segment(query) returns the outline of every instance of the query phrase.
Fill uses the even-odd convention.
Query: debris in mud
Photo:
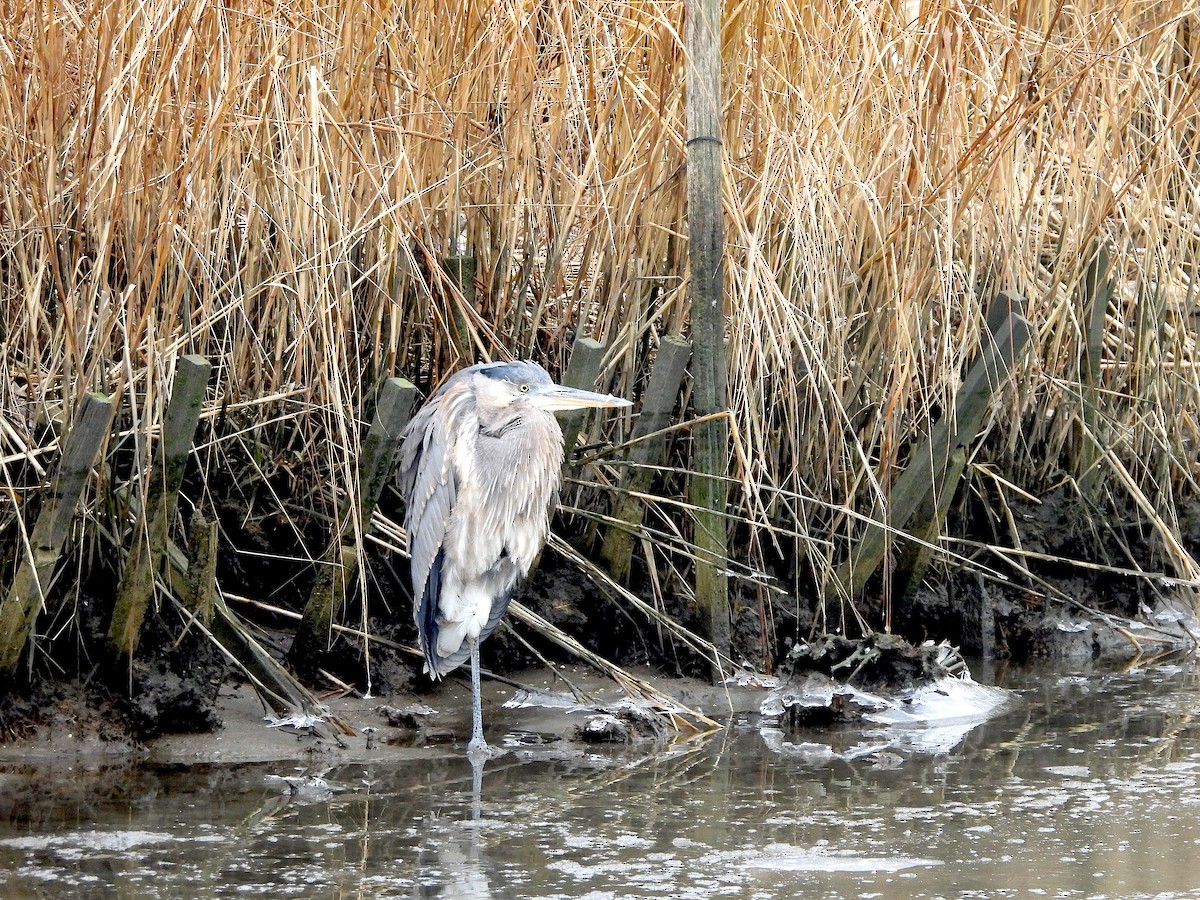
[[[328,720],[327,716],[298,712],[291,712],[284,716],[267,715],[263,717],[269,728],[290,728],[300,730],[306,730],[314,728]]]
[[[46,718],[43,711],[46,700],[10,694],[0,696],[0,744],[31,738]]]
[[[348,789],[344,786],[330,783],[323,777],[330,770],[326,769],[318,773],[293,776],[281,776],[271,774],[264,776],[266,781],[280,785],[284,792],[297,799],[307,802],[321,802],[329,800],[337,793]]]
[[[662,739],[667,735],[668,725],[661,715],[659,707],[646,700],[626,697],[608,703],[584,702],[569,694],[522,690],[505,702],[504,707],[516,709],[533,707],[564,710],[568,715],[580,713],[585,715],[584,723],[569,728],[564,738],[587,743],[627,743],[642,739]]]
[[[422,728],[427,718],[436,713],[435,709],[424,704],[418,703],[412,703],[400,708],[387,705],[380,706],[375,709],[391,727],[415,730]]]
[[[764,716],[778,718],[785,731],[838,724],[857,723],[918,728],[951,721],[982,722],[1008,703],[1012,695],[1002,689],[974,683],[959,652],[948,644],[927,642],[916,647],[893,635],[874,634],[857,641],[831,634],[795,645],[781,667],[783,681],[769,693],[759,709]]]
[[[835,635],[824,635],[809,641],[802,641],[793,646],[779,668],[785,681],[810,673],[818,673],[836,681],[856,684],[863,688],[896,690],[928,683],[940,677],[961,674],[966,670],[965,663],[957,650],[945,642],[938,644],[927,642],[917,647],[895,635],[876,633],[857,640]]]
[[[578,730],[578,738],[585,743],[628,743],[633,737],[627,724],[617,717],[607,713],[599,713],[586,718],[582,726]]]
[[[585,743],[631,743],[638,740],[660,740],[666,737],[666,725],[660,717],[651,711],[640,707],[628,698],[595,711],[584,720],[583,724],[575,727],[567,736],[569,740],[578,740]]]

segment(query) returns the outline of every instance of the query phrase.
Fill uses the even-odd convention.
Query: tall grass
[[[611,340],[611,389],[635,392],[659,336],[686,328],[682,6],[679,2],[408,2],[33,0],[0,6],[0,457],[10,509],[2,521],[6,542],[20,542],[12,511],[38,490],[61,423],[89,389],[117,394],[136,471],[151,451],[177,358],[202,352],[216,365],[201,470],[213,492],[241,491],[251,512],[335,516],[340,495],[355,489],[359,428],[379,379],[400,372],[424,383],[478,357],[537,356],[558,369],[576,332]],[[1116,290],[1105,324],[1096,441],[1113,452],[1097,465],[1104,491],[1140,494],[1169,531],[1197,489],[1196,287],[1200,230],[1200,16],[1190,2],[789,3],[729,0],[723,23],[730,385],[740,565],[783,559],[786,591],[827,580],[861,513],[880,515],[911,440],[953,404],[958,380],[979,343],[985,304],[1002,288],[1025,295],[1037,346],[995,405],[979,466],[1034,494],[1096,460],[1083,420],[1085,328],[1077,290],[1097,245],[1108,247]],[[647,522],[661,533],[653,574],[687,568],[686,515],[668,501]],[[479,259],[478,304],[469,308],[441,268],[442,257],[466,251]],[[111,524],[96,503],[83,535],[91,543],[122,523]],[[104,471],[92,498],[110,497]]]

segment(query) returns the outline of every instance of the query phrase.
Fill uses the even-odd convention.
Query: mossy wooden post
[[[1096,440],[1083,435],[1080,443],[1079,456],[1080,488],[1087,495],[1094,495],[1098,489],[1100,453],[1098,444],[1104,444],[1104,435],[1100,434],[1101,422],[1098,405],[1102,375],[1101,366],[1107,311],[1113,288],[1108,276],[1109,258],[1105,247],[1099,243],[1085,273],[1077,294],[1080,311],[1087,327],[1080,365],[1083,382],[1082,411],[1081,424]]]
[[[188,566],[187,574],[190,584],[190,597],[194,612],[202,625],[209,626],[213,620],[217,602],[216,570],[218,557],[219,533],[219,522],[209,521],[198,508],[193,516],[189,531]]]
[[[177,507],[178,495],[195,435],[211,371],[211,364],[201,356],[189,355],[179,360],[155,458],[149,469],[148,502],[139,521],[118,591],[109,630],[110,651],[115,661],[129,660],[136,650],[144,617],[153,593],[156,574],[167,546],[168,532]]]
[[[0,684],[9,686],[37,617],[44,605],[45,595],[56,564],[69,534],[72,520],[96,457],[108,434],[113,413],[113,404],[110,398],[96,394],[88,394],[81,404],[74,423],[64,438],[62,452],[48,494],[29,538],[28,553],[22,557],[9,590],[0,603]]]
[[[478,266],[476,257],[466,256],[449,256],[442,260],[443,269],[458,289],[467,308],[474,308],[476,303],[476,289],[475,282]],[[452,336],[461,358],[469,362],[475,358],[474,344],[471,338],[471,331],[462,308],[455,303],[451,311],[452,319]]]
[[[567,367],[562,377],[562,382],[565,386],[587,390],[594,390],[606,350],[605,345],[591,338],[582,337],[575,340]],[[580,432],[589,415],[587,409],[556,413],[564,438],[564,475],[572,464],[572,452],[576,444]]]
[[[622,583],[627,579],[631,565],[634,540],[645,513],[645,504],[637,495],[648,491],[654,476],[654,467],[663,463],[667,445],[666,434],[660,434],[670,423],[678,398],[687,363],[692,351],[691,344],[675,336],[666,336],[661,341],[642,404],[642,408],[634,427],[628,457],[629,466],[623,476],[612,514],[614,521],[608,528],[600,554],[614,579]]]
[[[334,618],[343,604],[359,562],[358,545],[345,541],[356,517],[363,529],[367,528],[385,482],[394,464],[401,435],[410,418],[417,390],[407,379],[394,377],[385,382],[379,396],[374,418],[361,447],[359,471],[359,489],[354,508],[348,500],[339,511],[340,527],[322,557],[319,571],[288,655],[290,661],[302,677],[312,677],[321,652],[326,651]]]
[[[896,570],[899,589],[896,593],[903,601],[909,599],[921,585],[933,558],[933,548],[940,539],[947,514],[966,464],[967,454],[966,448],[959,446],[951,451],[942,485],[936,490],[927,492],[912,516],[914,525],[908,532],[923,543],[909,541],[904,543]]]
[[[969,447],[974,441],[994,392],[1008,376],[1032,334],[1028,322],[1022,317],[1023,301],[1019,296],[1003,291],[989,308],[979,353],[964,378],[955,398],[954,410],[943,417],[914,451],[904,471],[895,481],[888,502],[888,522],[895,529],[926,533],[941,524],[917,521],[921,507],[937,512],[952,498],[961,470],[951,465],[955,450]],[[864,530],[847,560],[840,565],[828,590],[827,601],[835,600],[841,591],[846,596],[855,596],[882,561],[888,545],[888,534],[884,527],[868,526]]]
[[[694,542],[697,548],[695,594],[707,620],[708,636],[719,652],[728,653],[730,642],[730,614],[725,570],[728,551],[725,478],[729,463],[727,419],[714,415],[726,409],[726,367],[723,286],[723,220],[722,187],[720,0],[688,0],[686,11],[687,175],[691,318],[690,322],[693,345],[693,405],[697,417],[715,416],[696,426],[693,432],[693,472],[689,486],[690,500],[696,508]],[[713,660],[713,677],[721,677],[718,661]]]

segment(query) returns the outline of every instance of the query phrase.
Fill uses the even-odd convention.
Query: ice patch
[[[54,850],[67,855],[77,856],[86,851],[115,852],[125,852],[138,847],[161,844],[177,840],[174,836],[167,833],[129,830],[131,831],[98,831],[86,832],[78,831],[49,835],[37,835],[0,839],[0,846],[23,850]]]
[[[918,688],[900,698],[900,703],[888,703],[885,709],[867,714],[866,719],[877,723],[891,725],[914,725],[974,720],[982,722],[1008,703],[1012,697],[1009,692],[1001,688],[978,684],[969,678],[943,677],[930,685]]]
[[[868,857],[817,848],[811,849],[782,844],[772,844],[763,848],[761,854],[743,862],[743,868],[784,872],[895,872],[911,868],[943,865],[942,861],[937,860],[903,856],[885,857]]]
[[[1065,777],[1080,778],[1085,778],[1089,777],[1091,773],[1089,768],[1085,766],[1065,765],[1060,766],[1052,766],[1046,767],[1046,771],[1053,774]]]
[[[520,689],[509,699],[503,703],[503,708],[514,709],[534,708],[555,709],[564,709],[574,711],[592,707],[582,706],[576,698],[568,693],[550,693],[539,691]]]
[[[850,703],[860,708],[862,722],[885,726],[882,730],[864,730],[863,741],[845,750],[836,751],[822,743],[793,743],[786,740],[783,731],[770,725],[759,729],[771,750],[819,764],[833,760],[848,760],[876,754],[889,749],[936,755],[947,753],[960,743],[969,731],[991,718],[1012,702],[1014,694],[1004,689],[975,683],[966,672],[961,675],[945,675],[930,684],[890,694],[868,692],[847,684],[838,683],[821,674],[812,673],[769,694],[759,708],[763,716],[772,719],[783,716],[788,708],[832,708],[837,701],[844,710]]]

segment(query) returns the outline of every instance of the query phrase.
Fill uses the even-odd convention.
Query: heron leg
[[[485,741],[482,722],[482,714],[479,647],[477,640],[470,640],[470,649],[471,681],[472,687],[472,734],[467,750],[468,756],[473,764],[477,761],[482,762],[492,756],[492,751]]]

